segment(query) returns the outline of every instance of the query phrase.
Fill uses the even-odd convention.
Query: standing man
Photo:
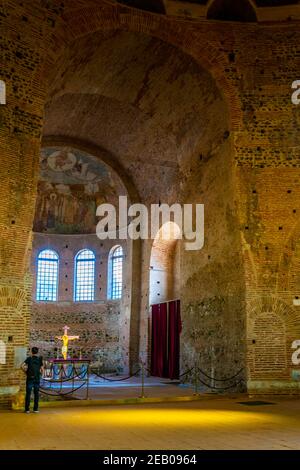
[[[39,396],[40,378],[43,371],[43,361],[42,357],[38,356],[38,347],[33,347],[31,351],[32,353],[24,362],[21,367],[24,372],[25,372],[27,377],[26,382],[25,412],[30,414],[30,404],[32,388],[34,391],[34,407],[33,412],[38,413]]]

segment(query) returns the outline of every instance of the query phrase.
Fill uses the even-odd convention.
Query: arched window
[[[58,269],[59,259],[58,254],[54,251],[50,249],[45,249],[39,253],[37,261],[37,282],[36,301],[57,301],[58,281]]]
[[[117,246],[112,249],[109,256],[108,271],[109,269],[108,276],[108,298],[112,300],[116,300],[122,297],[123,273],[123,250],[121,246]]]
[[[94,301],[95,289],[95,257],[94,252],[88,249],[84,249],[78,253],[75,259],[75,278],[74,301]]]

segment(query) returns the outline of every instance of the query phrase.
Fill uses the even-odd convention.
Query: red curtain
[[[152,336],[151,359],[151,374],[154,376],[174,379],[179,377],[180,336],[181,329],[180,308],[180,300],[172,301],[171,302],[152,305]]]
[[[169,312],[169,325],[168,358],[168,377],[171,379],[179,379],[179,369],[180,347],[181,319],[180,314],[180,300],[168,302]]]
[[[167,346],[168,337],[167,334],[167,304],[163,303],[164,304],[157,304],[152,306],[152,338],[151,361],[151,373],[153,376],[164,377],[168,377],[167,360],[168,355]]]

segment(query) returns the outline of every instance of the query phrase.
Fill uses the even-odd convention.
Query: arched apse
[[[145,34],[125,31],[99,31],[94,34],[78,38],[57,62],[45,112],[44,137],[75,139],[106,150],[128,176],[137,190],[138,198],[149,208],[152,203],[203,203],[205,207],[205,247],[199,251],[180,250],[181,275],[179,280],[182,305],[184,347],[182,351],[182,367],[189,365],[197,354],[204,365],[213,362],[217,373],[231,377],[245,362],[245,327],[244,276],[236,206],[234,155],[230,113],[222,92],[211,75],[191,57],[172,45]],[[147,352],[147,334],[149,311],[149,263],[152,244],[150,240],[143,242],[141,259],[133,253],[132,301],[136,302],[136,316],[132,323],[131,335],[140,344],[134,348],[143,357]]]
[[[117,208],[119,196],[128,196],[128,203],[136,194],[128,179],[124,182],[117,166],[110,165],[109,155],[102,150],[91,146],[81,147],[68,141],[52,141],[48,140],[48,145],[42,148],[40,159],[40,174],[38,184],[36,211],[33,227],[33,246],[31,264],[31,270],[33,274],[33,292],[32,313],[30,329],[30,344],[38,346],[46,359],[56,356],[54,338],[60,334],[60,327],[62,323],[69,325],[72,331],[78,331],[79,340],[73,343],[71,353],[75,358],[81,354],[89,357],[93,364],[101,364],[104,370],[121,370],[129,372],[131,356],[130,333],[131,321],[131,295],[132,245],[131,240],[121,240],[127,260],[124,264],[124,286],[119,297],[114,299],[108,299],[106,283],[107,276],[108,254],[115,241],[108,239],[99,239],[96,232],[97,226],[100,219],[97,215],[97,208],[102,204],[110,204]],[[39,279],[37,267],[38,252],[45,247],[50,248],[58,253],[60,259],[59,282],[55,283],[55,297],[48,299],[49,282],[47,275],[41,292],[46,294],[37,298],[36,293]],[[77,257],[80,253],[86,253],[82,260]]]

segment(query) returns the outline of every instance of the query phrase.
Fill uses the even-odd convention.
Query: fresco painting
[[[123,185],[115,174],[98,158],[78,150],[66,147],[49,147],[42,149],[40,164],[41,168],[38,186],[38,195],[34,226],[34,232],[63,233],[94,233],[97,222],[96,209],[99,204],[106,202],[116,204],[119,194],[124,193]]]

